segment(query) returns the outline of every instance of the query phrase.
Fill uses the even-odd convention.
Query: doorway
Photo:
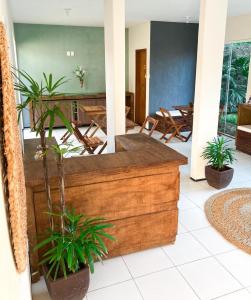
[[[136,50],[136,86],[135,90],[136,94],[135,95],[135,122],[141,126],[144,122],[146,115],[146,81],[147,59],[147,50],[145,49]]]

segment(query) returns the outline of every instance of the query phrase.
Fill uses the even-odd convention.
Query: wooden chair
[[[186,137],[181,134],[181,129],[188,126],[187,122],[184,120],[183,119],[181,123],[176,122],[168,110],[164,108],[160,108],[160,110],[162,114],[165,121],[167,130],[166,131],[161,137],[160,139],[164,139],[167,141],[164,143],[168,143],[169,142],[175,137],[179,139],[183,142],[187,142],[191,135],[191,133]],[[171,134],[171,135],[167,140],[166,136],[167,134]]]
[[[89,137],[91,137],[95,135],[97,131],[101,128],[99,124],[92,120],[91,123],[83,135],[84,136],[88,136],[89,132],[90,133]],[[74,130],[73,132],[66,131],[66,133],[59,139],[63,141],[61,142],[64,143],[74,134]],[[77,127],[77,123],[72,121],[71,123],[72,127],[73,128]],[[92,131],[90,130],[95,129]]]
[[[101,154],[107,145],[107,142],[104,143],[102,140],[97,137],[94,137],[93,134],[91,136],[83,135],[82,134],[79,129],[74,123],[73,126],[73,133],[79,142],[84,146],[84,150],[79,154],[82,155],[87,151],[90,154],[95,154],[95,150],[100,146],[103,145],[97,154]]]
[[[147,116],[139,132],[142,133],[144,129],[149,131],[148,135],[151,136],[153,132],[156,128],[158,124],[159,121],[149,116]],[[150,131],[146,128],[146,126],[147,122],[148,123],[153,126],[151,128]]]
[[[129,129],[133,129],[135,127],[135,123],[127,118],[128,115],[130,111],[130,107],[128,106],[126,106],[125,109],[125,117],[126,125],[125,123],[126,128],[126,132]],[[98,120],[97,121],[102,131],[106,134],[107,134],[107,119],[106,114],[102,119]]]

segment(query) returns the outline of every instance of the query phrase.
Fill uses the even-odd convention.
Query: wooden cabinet
[[[77,121],[80,126],[85,125],[89,125],[91,121],[87,114],[83,112],[80,108],[81,105],[92,106],[100,105],[101,106],[106,106],[106,97],[105,93],[97,93],[99,94],[85,95],[70,95],[56,96],[49,100],[45,98],[43,101],[47,101],[51,107],[54,105],[59,105],[62,111],[68,120],[72,120]],[[130,111],[127,118],[134,122],[134,94],[127,91],[125,99],[125,104],[130,107]],[[30,117],[31,127],[33,127],[33,123],[37,121],[37,117],[35,114],[34,118],[30,109]],[[55,127],[63,127],[63,124],[60,119],[57,118],[55,122]]]

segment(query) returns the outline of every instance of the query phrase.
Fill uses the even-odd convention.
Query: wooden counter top
[[[80,100],[97,99],[102,99],[106,97],[106,93],[105,92],[101,92],[99,93],[82,94],[76,93],[77,94],[72,93],[72,94],[63,93],[60,95],[54,96],[50,98],[44,97],[43,96],[43,100],[53,101],[68,100]],[[133,94],[134,93],[128,92],[126,92],[126,96],[129,96]]]
[[[164,167],[163,171],[170,166],[177,166],[187,164],[187,158],[181,154],[156,140],[144,134],[138,134],[121,135],[116,137],[116,144],[117,152],[112,154],[108,154],[67,158],[65,160],[65,173],[66,185],[71,186],[76,184],[81,181],[90,182],[95,181],[96,176],[102,176],[104,181],[106,180],[106,176],[127,172],[129,176],[131,170],[151,170],[151,167]],[[33,139],[31,140],[25,140],[24,144],[25,148],[25,168],[26,184],[32,186],[40,185],[43,184],[42,162],[34,160],[34,153],[26,153],[36,147],[29,145],[38,143],[39,139]],[[50,157],[49,162],[50,178],[52,186],[57,183],[57,173],[55,161]]]

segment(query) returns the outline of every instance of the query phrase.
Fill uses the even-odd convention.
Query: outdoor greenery
[[[49,250],[43,255],[44,259],[39,263],[49,265],[49,270],[47,274],[47,278],[51,273],[54,280],[63,275],[66,279],[70,273],[74,273],[80,270],[84,265],[88,265],[92,274],[94,271],[94,264],[95,260],[101,260],[108,252],[102,238],[106,238],[113,241],[115,239],[105,231],[105,230],[113,226],[110,224],[104,223],[105,219],[101,218],[88,218],[80,214],[76,214],[75,210],[71,211],[66,210],[63,216],[64,222],[64,234],[60,229],[56,230],[49,230],[47,238],[37,245],[35,249],[39,249],[44,247],[49,244],[50,246]],[[55,214],[52,215],[61,219],[63,213]]]
[[[228,45],[225,48],[222,76],[221,100],[221,104],[224,105],[227,112],[233,113],[237,111],[238,104],[245,102],[246,96],[246,92],[249,72],[250,50],[250,43],[238,43],[240,44]]]
[[[227,165],[232,164],[235,159],[234,156],[234,150],[229,144],[230,141],[222,137],[217,137],[212,141],[207,143],[207,145],[204,150],[202,154],[202,157],[207,160],[209,165],[211,165],[214,169],[219,170],[219,171],[224,169]]]

